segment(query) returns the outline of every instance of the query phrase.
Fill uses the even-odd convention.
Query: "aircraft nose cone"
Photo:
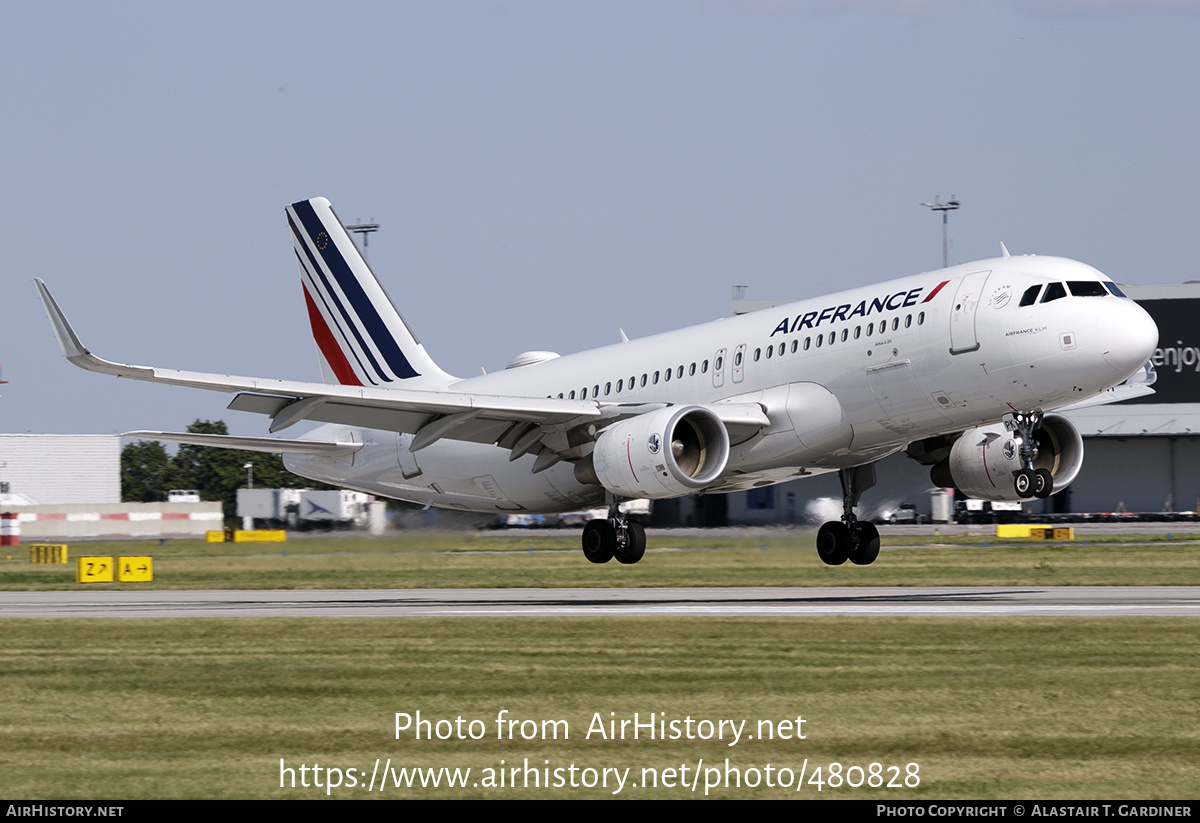
[[[1120,305],[1107,312],[1103,326],[1107,345],[1102,354],[1105,361],[1125,379],[1134,373],[1152,357],[1158,344],[1158,327],[1147,312],[1131,300],[1123,300]]]

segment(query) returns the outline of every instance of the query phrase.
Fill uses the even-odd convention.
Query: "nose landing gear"
[[[1036,434],[1042,423],[1043,413],[1039,410],[1026,413],[1015,412],[1005,416],[1003,423],[1007,430],[1016,432],[1015,440],[1018,445],[1018,455],[1022,468],[1014,472],[1014,490],[1021,499],[1037,498],[1042,499],[1049,497],[1053,492],[1053,477],[1050,471],[1044,468],[1034,468],[1034,461],[1038,454]]]

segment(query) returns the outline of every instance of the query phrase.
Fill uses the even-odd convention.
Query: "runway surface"
[[[283,617],[422,617],[713,616],[1075,616],[1200,616],[1200,587],[1077,587],[843,588],[667,588],[645,589],[546,589],[143,591],[0,592],[0,617],[54,618]]]

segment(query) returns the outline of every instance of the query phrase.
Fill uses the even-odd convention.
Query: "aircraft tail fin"
[[[315,198],[294,203],[286,208],[307,308],[324,380],[329,384],[406,387],[448,383],[454,379],[436,365],[403,319],[325,198]]]

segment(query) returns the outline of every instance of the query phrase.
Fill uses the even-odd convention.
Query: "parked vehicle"
[[[890,525],[928,523],[929,517],[919,512],[914,504],[904,503],[893,509],[884,511],[876,518],[876,522],[890,524]]]

